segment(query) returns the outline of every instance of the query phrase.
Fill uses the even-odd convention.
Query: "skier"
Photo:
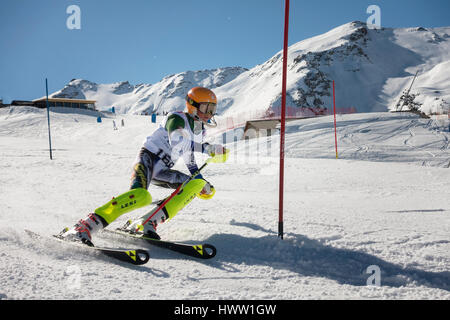
[[[70,229],[66,229],[59,235],[64,239],[82,242],[92,246],[92,235],[99,230],[107,226],[123,214],[150,204],[152,199],[148,190],[150,183],[163,187],[176,189],[190,177],[182,172],[171,169],[179,158],[183,159],[191,175],[197,172],[198,167],[195,161],[194,152],[201,152],[212,156],[223,155],[223,161],[226,161],[228,150],[221,145],[202,143],[205,133],[205,126],[212,127],[217,125],[214,119],[216,111],[217,99],[212,90],[202,87],[193,87],[186,96],[186,112],[179,111],[168,113],[161,123],[158,129],[146,138],[134,164],[130,190],[114,198],[77,223]],[[126,227],[129,231],[144,234],[155,239],[161,239],[156,232],[157,225],[173,217],[196,196],[202,199],[211,199],[215,192],[214,187],[199,174],[195,178],[189,181],[178,194],[168,201],[166,205],[161,209],[158,209],[165,199],[158,203],[155,208],[133,223],[129,221]]]

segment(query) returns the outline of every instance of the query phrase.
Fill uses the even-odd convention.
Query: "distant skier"
[[[202,152],[211,156],[218,155],[224,155],[225,162],[227,151],[222,145],[212,145],[208,143],[203,143],[205,132],[205,126],[213,127],[217,125],[214,118],[216,112],[217,98],[211,90],[201,87],[194,87],[188,93],[186,97],[187,112],[180,111],[168,113],[161,123],[158,129],[146,138],[134,164],[130,190],[114,198],[77,223],[70,229],[64,230],[61,234],[62,238],[92,244],[92,235],[99,230],[107,226],[123,214],[150,204],[152,200],[148,190],[150,183],[163,187],[175,189],[190,177],[182,172],[171,169],[179,158],[183,159],[190,173],[194,174],[198,169],[193,152]],[[161,239],[156,232],[157,225],[173,217],[196,196],[206,200],[212,198],[215,192],[214,187],[199,174],[195,178],[187,183],[180,192],[176,195],[160,210],[155,215],[158,206],[133,223],[128,223],[128,230],[136,231],[156,239]],[[143,223],[154,214],[148,223]],[[162,204],[164,200],[158,203]]]

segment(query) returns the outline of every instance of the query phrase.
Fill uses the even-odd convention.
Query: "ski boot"
[[[123,227],[124,231],[134,234],[141,234],[153,239],[160,240],[160,236],[157,234],[156,230],[159,223],[165,222],[168,218],[164,208],[160,209],[148,222],[144,224],[144,223],[149,217],[153,215],[158,207],[156,208],[140,218],[134,222],[129,219]]]
[[[105,226],[103,219],[94,213],[90,213],[85,219],[82,219],[71,228],[65,228],[57,237],[63,240],[71,241],[80,242],[89,246],[94,246],[92,242],[92,235]]]

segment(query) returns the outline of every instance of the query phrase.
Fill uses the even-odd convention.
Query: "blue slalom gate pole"
[[[50,122],[49,108],[48,93],[48,82],[46,77],[46,102],[47,110],[48,128],[49,142],[50,160],[52,160],[52,152],[51,139]]]

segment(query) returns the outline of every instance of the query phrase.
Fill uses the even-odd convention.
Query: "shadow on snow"
[[[269,266],[275,269],[282,269],[297,273],[302,276],[309,276],[327,278],[342,284],[357,286],[367,286],[367,280],[373,273],[367,273],[368,266],[377,265],[381,271],[381,286],[400,287],[412,284],[421,285],[450,291],[450,272],[431,272],[408,267],[399,266],[372,255],[357,251],[327,246],[316,240],[310,239],[302,235],[288,234],[284,240],[280,240],[273,231],[263,230],[273,234],[257,238],[253,237],[249,238],[234,234],[220,234],[212,236],[204,241],[208,243],[212,243],[216,245],[218,252],[217,256],[212,260],[210,266],[222,269],[231,269],[226,265],[230,263],[237,264],[244,263],[248,265]],[[258,225],[240,223],[239,225],[262,230]],[[239,270],[229,272],[241,272]]]

